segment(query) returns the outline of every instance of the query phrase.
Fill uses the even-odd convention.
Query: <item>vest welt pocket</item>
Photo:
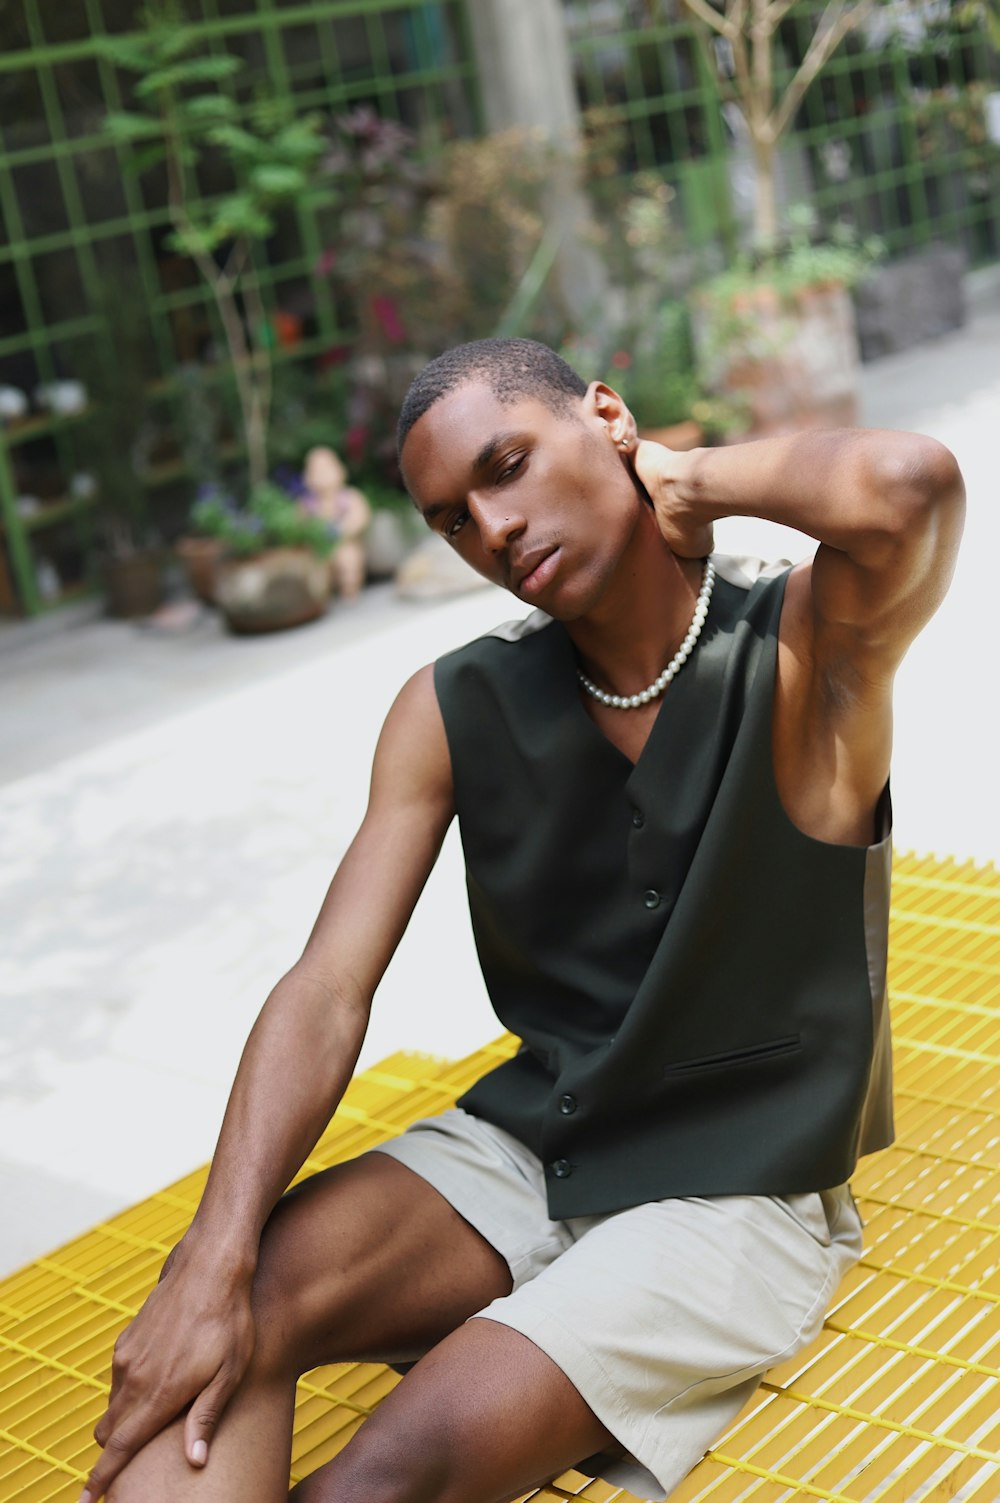
[[[749,1046],[671,1064],[664,1067],[664,1073],[668,1075],[682,1074],[734,1067],[768,1060],[801,1051],[801,1035],[796,1033],[791,1035]]]

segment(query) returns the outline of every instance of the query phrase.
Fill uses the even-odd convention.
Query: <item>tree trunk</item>
[[[753,144],[755,172],[754,236],[755,248],[762,250],[772,250],[776,244],[778,236],[777,192],[776,177],[776,150],[774,141],[760,138],[754,133]]]

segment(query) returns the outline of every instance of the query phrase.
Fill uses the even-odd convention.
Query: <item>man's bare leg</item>
[[[510,1292],[511,1277],[504,1259],[425,1180],[387,1155],[375,1153],[336,1166],[304,1183],[282,1201],[265,1229],[254,1290],[257,1348],[247,1376],[225,1412],[203,1471],[192,1468],[183,1455],[181,1422],[169,1426],[135,1457],[110,1489],[111,1503],[275,1503],[287,1497],[294,1378],[328,1361],[416,1359],[493,1298]]]
[[[605,1447],[612,1438],[559,1367],[524,1335],[487,1317],[465,1323],[430,1351],[369,1417],[340,1454],[292,1490],[293,1503],[507,1503]]]

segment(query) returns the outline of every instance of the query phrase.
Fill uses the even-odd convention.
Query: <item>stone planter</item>
[[[415,512],[413,521],[405,519],[394,510],[383,508],[374,510],[365,538],[365,547],[368,579],[391,579],[424,534],[423,523],[418,524]]]
[[[854,296],[862,359],[867,361],[908,349],[921,342],[962,326],[966,318],[964,278],[968,263],[965,254],[959,247],[935,244],[921,251],[874,268],[855,290]]]
[[[489,582],[476,572],[437,534],[429,534],[405,559],[396,572],[396,591],[402,598],[412,600],[428,600],[447,599],[486,587]]]
[[[765,282],[721,303],[708,292],[696,300],[693,326],[700,367],[707,384],[720,395],[740,398],[747,406],[751,426],[741,439],[810,428],[855,425],[858,414],[859,350],[850,292],[839,283],[808,286],[786,299]]]
[[[247,558],[225,557],[217,565],[215,581],[215,600],[231,631],[238,634],[260,633],[290,628],[318,618],[326,611],[331,594],[329,561],[304,548],[275,548]]]

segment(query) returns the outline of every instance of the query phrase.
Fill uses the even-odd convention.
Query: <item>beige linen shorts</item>
[[[647,1499],[666,1499],[739,1412],[766,1370],[789,1357],[815,1338],[839,1281],[862,1253],[861,1222],[848,1188],[786,1197],[744,1196],[665,1199],[609,1215],[549,1220],[543,1170],[540,1160],[512,1135],[457,1107],[414,1123],[403,1135],[369,1151],[387,1153],[420,1174],[505,1257],[514,1289],[470,1317],[496,1320],[524,1334],[556,1363],[626,1452],[625,1458],[600,1455],[580,1460],[580,1470]]]

